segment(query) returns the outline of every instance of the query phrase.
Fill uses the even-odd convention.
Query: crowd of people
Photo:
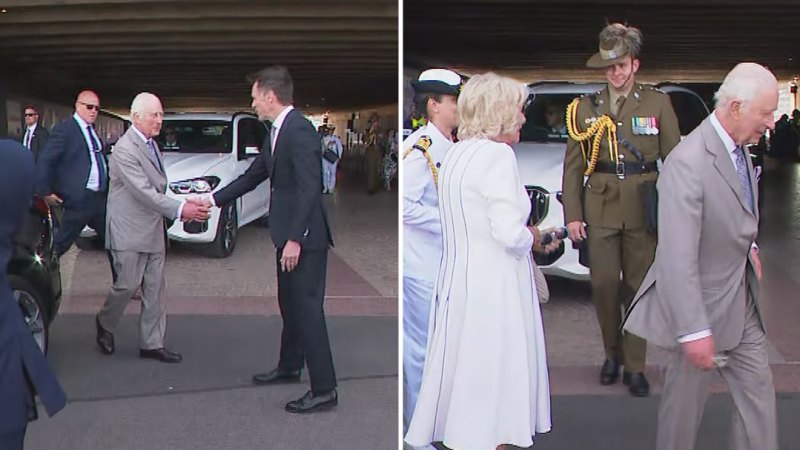
[[[547,124],[569,136],[564,162],[562,199],[567,237],[588,252],[592,292],[605,352],[597,381],[604,386],[622,382],[633,397],[649,396],[650,386],[644,374],[647,342],[662,350],[660,364],[664,378],[655,448],[659,450],[691,450],[694,446],[713,370],[726,382],[733,400],[731,449],[777,449],[775,391],[767,358],[765,330],[758,306],[761,265],[756,244],[758,215],[756,177],[746,146],[757,144],[772,126],[778,100],[778,83],[771,71],[755,63],[740,63],[729,72],[716,95],[716,109],[683,140],[668,94],[636,82],[643,34],[636,28],[614,22],[600,32],[598,50],[585,64],[606,74],[606,88],[572,101],[563,121],[553,118]],[[532,446],[536,435],[551,430],[550,390],[539,291],[546,279],[537,277],[534,252],[548,253],[562,243],[554,229],[541,230],[530,221],[531,202],[521,182],[512,145],[518,142],[527,90],[521,83],[492,73],[477,74],[463,84],[459,75],[447,69],[428,69],[413,81],[416,109],[426,122],[403,141],[403,365],[404,441],[413,448],[441,447],[460,450],[490,450]]]

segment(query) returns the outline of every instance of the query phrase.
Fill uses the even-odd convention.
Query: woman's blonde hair
[[[528,95],[525,85],[512,79],[489,72],[471,77],[464,86],[458,100],[458,107],[459,123],[458,136],[460,140],[475,138],[484,138],[491,139],[518,129],[523,123],[519,113]]]

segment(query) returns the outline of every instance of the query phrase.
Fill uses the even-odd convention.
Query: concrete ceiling
[[[398,75],[398,0],[364,0],[328,1],[279,0],[269,1],[239,0],[0,0],[0,77],[8,81],[12,90],[41,98],[73,104],[77,91],[88,87],[97,91],[105,108],[124,111],[137,91],[149,90],[160,96],[167,110],[225,110],[249,108],[250,87],[245,77],[268,65],[283,64],[289,67],[295,82],[295,103],[309,110],[337,110],[396,103]]]
[[[603,75],[585,68],[585,62],[597,49],[597,35],[606,22],[626,22],[643,30],[644,38],[640,78],[655,81],[719,81],[735,63],[748,60],[759,62],[769,67],[783,80],[800,74],[800,6],[796,0],[706,0],[702,2],[691,0],[620,0],[609,2],[600,0],[535,2],[520,0],[477,1],[473,0],[440,0],[436,1],[406,0],[404,5],[404,65],[417,69],[440,65],[461,69],[466,72],[499,71],[526,81],[551,80],[595,80]]]

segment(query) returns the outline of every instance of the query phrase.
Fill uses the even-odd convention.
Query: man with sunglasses
[[[570,238],[575,242],[587,241],[593,300],[602,334],[606,357],[600,373],[600,384],[607,385],[615,383],[620,376],[620,365],[624,365],[623,382],[634,397],[649,396],[649,384],[644,375],[646,341],[630,333],[620,334],[620,327],[623,311],[630,303],[654,258],[656,246],[655,215],[655,185],[658,175],[657,160],[664,158],[680,140],[680,129],[668,95],[652,87],[637,83],[634,79],[640,63],[638,57],[642,42],[642,33],[636,28],[616,23],[604,27],[599,36],[599,51],[586,62],[587,67],[603,70],[607,81],[607,88],[576,100],[567,107],[567,123],[569,136],[563,169],[563,199],[564,215]],[[600,146],[593,145],[597,138]]]
[[[99,98],[96,93],[86,90],[78,95],[73,116],[54,126],[49,143],[39,155],[36,182],[37,191],[50,206],[56,208],[63,208],[63,215],[56,233],[54,245],[58,256],[63,255],[72,245],[87,224],[94,229],[105,245],[105,230],[106,204],[108,188],[108,165],[101,140],[93,127],[99,112]],[[111,264],[112,277],[116,279],[113,264]]]
[[[49,139],[49,131],[44,127],[39,125],[39,116],[38,109],[32,105],[27,105],[24,109],[24,120],[26,127],[22,137],[22,144],[33,153],[34,158],[38,158],[39,153],[46,145]]]

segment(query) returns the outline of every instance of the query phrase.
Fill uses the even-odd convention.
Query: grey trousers
[[[733,401],[732,416],[732,432],[728,448],[732,450],[778,450],[775,390],[766,348],[766,336],[760,325],[752,302],[749,302],[742,339],[739,345],[726,353],[728,357],[727,366],[717,369],[727,386]],[[662,369],[664,384],[659,413],[656,450],[691,450],[695,448],[697,432],[701,421],[710,383],[713,379],[714,371],[702,371],[691,366],[681,351],[669,351],[666,364]]]
[[[139,286],[142,285],[142,302],[139,321],[140,329],[140,349],[155,349],[163,347],[166,325],[166,312],[164,299],[165,285],[164,267],[165,257],[164,253],[143,253],[111,250],[115,269],[118,275],[107,297],[104,305],[98,316],[101,326],[110,332],[114,332],[124,312],[125,308]]]

